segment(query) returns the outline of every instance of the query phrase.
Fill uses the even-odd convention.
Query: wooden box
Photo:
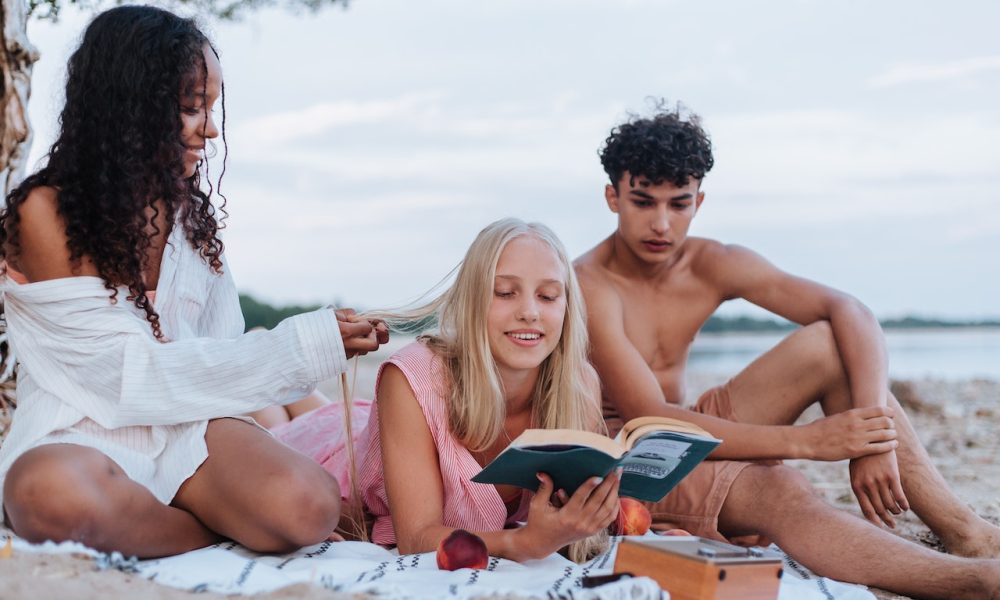
[[[671,600],[777,600],[782,569],[782,558],[775,552],[758,548],[745,548],[711,540],[690,536],[623,539],[618,548],[614,568],[614,573],[629,573],[654,579],[662,588],[670,593]]]

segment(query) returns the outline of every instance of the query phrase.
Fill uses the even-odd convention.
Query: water
[[[1000,328],[952,329],[894,330],[886,332],[886,340],[889,353],[889,374],[891,378],[906,379],[929,377],[950,380],[985,378],[1000,381]],[[692,347],[689,363],[691,371],[731,376],[749,364],[752,360],[777,344],[787,333],[725,333],[721,334],[705,334],[698,336]]]

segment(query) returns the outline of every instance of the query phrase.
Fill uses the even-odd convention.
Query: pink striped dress
[[[449,432],[447,411],[448,393],[442,383],[448,380],[443,362],[424,343],[414,342],[399,350],[379,370],[379,380],[386,364],[393,364],[401,370],[415,394],[431,432],[437,450],[444,491],[443,525],[475,531],[495,531],[526,519],[530,494],[522,494],[519,508],[509,518],[507,509],[495,486],[471,482],[471,478],[480,471],[481,467],[471,453]],[[363,461],[359,469],[360,489],[366,508],[375,518],[371,541],[384,545],[396,545],[396,538],[390,514],[383,473],[378,416],[378,400],[377,395],[362,442]]]

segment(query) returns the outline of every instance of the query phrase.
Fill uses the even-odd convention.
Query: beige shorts
[[[777,461],[752,461],[706,460],[700,464],[660,501],[646,504],[650,511],[653,519],[652,529],[658,531],[679,528],[698,536],[724,541],[738,542],[742,545],[756,545],[764,540],[742,537],[738,539],[728,539],[718,531],[719,515],[733,482],[744,469],[754,464],[777,464]],[[692,409],[696,412],[735,421],[729,393],[729,383],[705,391]]]
[[[151,485],[148,480],[156,470],[155,462],[130,448],[99,437],[85,431],[80,432],[71,428],[52,432],[33,443],[25,452],[32,450],[41,446],[57,444],[69,444],[87,447],[98,451],[112,461],[133,481],[151,490]],[[253,426],[273,437],[272,433],[248,415],[234,415],[221,418],[235,419]],[[6,509],[2,505],[2,490],[0,490],[0,507],[2,515],[2,524],[9,529],[12,529]],[[190,475],[175,482],[174,492],[169,495],[172,498]],[[168,505],[170,500],[165,501]]]

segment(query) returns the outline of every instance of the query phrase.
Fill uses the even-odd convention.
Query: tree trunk
[[[23,0],[3,0],[0,12],[0,43],[2,78],[2,87],[0,91],[0,181],[3,187],[3,197],[20,182],[24,175],[31,139],[31,130],[27,114],[27,106],[30,93],[31,74],[33,65],[38,58],[38,52],[27,39],[27,3]],[[13,367],[15,358],[10,354],[6,336],[6,321],[0,317],[0,442],[10,421],[11,413],[15,404],[16,385]],[[0,314],[2,314],[2,300],[0,300]]]
[[[23,0],[2,0],[2,10],[0,14],[0,41],[2,45],[2,87],[0,91],[0,128],[0,179],[2,183],[4,196],[23,179],[31,141],[31,130],[27,114],[27,106],[30,93],[31,74],[33,65],[40,55],[27,39],[27,3]]]

